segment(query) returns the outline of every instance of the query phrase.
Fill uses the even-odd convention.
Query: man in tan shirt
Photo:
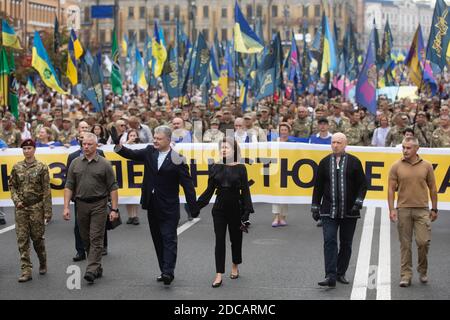
[[[437,204],[437,191],[434,173],[432,164],[420,158],[417,154],[419,147],[418,139],[414,137],[407,137],[402,141],[403,154],[403,158],[394,163],[390,170],[388,185],[388,202],[390,214],[390,219],[394,222],[398,221],[398,229],[401,253],[401,276],[400,287],[407,287],[411,285],[412,271],[412,255],[411,248],[413,229],[418,250],[418,270],[420,277],[420,283],[428,283],[427,271],[428,267],[427,255],[429,248],[431,237],[431,222],[436,220],[438,215]],[[395,193],[398,192],[397,208],[394,207]],[[428,210],[428,205],[429,201],[428,194],[431,199],[432,209]]]

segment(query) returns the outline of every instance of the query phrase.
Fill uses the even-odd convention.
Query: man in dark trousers
[[[74,207],[75,217],[74,222],[75,220],[74,230],[76,254],[73,258],[73,262],[78,262],[86,259],[85,248],[81,239],[79,228],[77,221],[77,209],[76,202]],[[77,158],[83,154],[82,146],[83,138],[85,132],[81,131],[78,135],[77,139],[78,139],[80,145],[80,149],[74,152],[69,154],[67,161],[66,168],[66,175],[72,161]],[[107,253],[108,240],[107,235],[107,231],[105,228],[104,243],[104,247],[102,255],[106,255]],[[100,156],[105,157],[104,152],[97,148],[97,152]],[[71,200],[74,201],[74,199]]]
[[[320,162],[316,175],[312,201],[312,215],[314,220],[322,219],[323,227],[325,266],[325,281],[318,282],[319,286],[336,287],[336,281],[345,284],[349,283],[345,276],[351,256],[353,238],[356,226],[357,218],[360,218],[360,213],[367,190],[366,178],[360,160],[354,156],[345,152],[347,137],[341,133],[337,133],[332,136],[331,148],[333,152]],[[340,248],[338,253],[337,233],[339,229]]]
[[[119,218],[118,201],[118,186],[111,163],[97,154],[97,135],[90,133],[85,133],[83,140],[83,155],[75,159],[71,164],[68,170],[64,193],[64,220],[70,220],[70,200],[75,198],[77,210],[77,219],[82,240],[88,254],[88,262],[84,279],[92,284],[95,279],[103,276],[102,259],[103,241],[108,213],[110,221],[112,221]],[[108,199],[111,199],[111,209],[108,210]]]
[[[111,132],[112,141],[116,144],[114,151],[125,158],[144,163],[144,176],[141,191],[141,204],[143,209],[147,209],[149,225],[157,256],[161,274],[157,279],[166,285],[170,285],[174,278],[174,272],[177,255],[177,228],[180,217],[179,184],[183,187],[187,203],[192,216],[198,216],[199,210],[196,203],[196,195],[193,183],[185,158],[170,148],[172,130],[166,126],[161,126],[154,129],[154,145],[138,150],[131,150],[121,145],[115,127],[112,127]]]

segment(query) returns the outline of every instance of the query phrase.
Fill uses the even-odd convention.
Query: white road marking
[[[196,218],[191,221],[189,221],[185,223],[177,229],[177,235],[179,235],[197,223],[201,220],[200,218]],[[15,229],[15,224],[13,225],[0,230],[0,234],[2,234],[14,229]]]
[[[8,227],[4,228],[0,230],[0,234],[2,234],[14,229],[15,229],[15,225],[15,224]]]
[[[177,231],[177,235],[179,235],[194,225],[202,219],[198,218],[195,218],[191,221],[189,221],[183,224],[182,226],[178,227]]]
[[[351,300],[365,300],[366,298],[368,282],[369,271],[371,254],[372,242],[374,226],[375,214],[375,207],[367,207],[364,222],[361,238],[358,257],[353,286],[351,294]]]
[[[377,300],[391,300],[391,252],[390,229],[391,223],[389,218],[389,214],[387,208],[381,208],[381,217],[380,234],[379,249],[377,281]]]

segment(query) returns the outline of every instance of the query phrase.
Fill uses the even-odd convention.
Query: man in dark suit
[[[115,127],[112,127],[111,132],[112,141],[116,144],[114,151],[125,158],[144,163],[144,176],[141,191],[141,204],[143,209],[147,209],[149,225],[156,252],[161,273],[156,281],[163,281],[165,285],[170,285],[173,280],[177,254],[177,228],[180,217],[179,184],[183,187],[188,206],[193,217],[198,216],[199,210],[196,203],[196,195],[193,183],[185,158],[170,148],[172,130],[166,126],[161,126],[154,129],[154,145],[138,150],[131,150],[121,145]]]
[[[74,262],[85,260],[86,258],[85,248],[80,235],[79,228],[77,221],[76,215],[77,209],[75,204],[74,213],[75,211],[75,221],[74,230],[75,242],[76,254],[73,258]],[[67,161],[66,168],[66,175],[70,165],[74,159],[78,158],[82,153],[82,149],[80,146],[80,149],[74,152],[69,154]],[[102,254],[105,255],[107,254],[107,245],[108,241],[106,228],[105,230],[104,243],[104,248]],[[79,133],[77,138],[81,147],[82,144],[84,132],[83,131]],[[103,157],[105,157],[104,153],[101,149],[97,149],[98,154]]]

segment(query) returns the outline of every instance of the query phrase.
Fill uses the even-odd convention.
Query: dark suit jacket
[[[144,176],[141,191],[141,204],[143,209],[151,210],[155,208],[163,215],[178,215],[180,210],[179,193],[179,184],[183,187],[186,199],[190,212],[198,212],[198,208],[196,202],[196,194],[192,178],[189,173],[189,169],[186,163],[186,159],[179,154],[172,150],[168,154],[159,171],[158,168],[158,158],[159,152],[154,147],[149,145],[146,148],[138,150],[132,150],[122,146],[117,153],[125,158],[140,162],[144,164]]]

